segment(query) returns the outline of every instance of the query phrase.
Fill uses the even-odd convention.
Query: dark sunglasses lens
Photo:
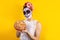
[[[25,11],[27,12],[28,15],[30,12],[30,10]]]

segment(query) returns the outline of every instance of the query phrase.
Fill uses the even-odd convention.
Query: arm
[[[41,29],[41,25],[38,21],[37,23],[36,32],[36,40],[39,40]]]
[[[39,40],[41,28],[41,24],[38,22],[37,21],[36,28],[36,36],[32,36],[32,35],[28,33],[33,40]]]
[[[36,28],[36,36],[32,36],[27,30],[23,30],[26,32],[30,38],[34,40],[38,40],[40,35],[41,28],[41,24],[38,22],[37,21]]]
[[[16,34],[17,38],[19,38],[21,33],[20,31],[16,30]],[[15,30],[18,25],[19,21],[18,21],[14,24]]]
[[[30,34],[27,30],[25,30],[21,31],[27,33],[28,36],[33,40],[37,39],[36,38],[36,37]]]
[[[36,38],[36,37],[32,35],[28,32],[27,31],[28,36],[33,40],[37,39]]]
[[[17,38],[19,38],[21,33],[19,32],[21,31],[17,31],[16,34]]]

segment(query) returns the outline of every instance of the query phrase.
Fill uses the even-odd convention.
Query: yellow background
[[[41,23],[42,27],[41,35],[40,36],[40,40],[60,40],[60,1],[58,0],[0,0],[0,40],[18,40],[20,39],[16,38],[16,30],[14,28],[14,24],[17,20],[21,20],[25,19],[25,18],[22,11],[23,7],[23,4],[28,1],[32,3],[34,7],[33,16],[33,18],[37,20]]]

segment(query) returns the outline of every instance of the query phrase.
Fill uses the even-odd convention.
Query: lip
[[[30,15],[25,16],[27,15],[24,16],[28,18]]]

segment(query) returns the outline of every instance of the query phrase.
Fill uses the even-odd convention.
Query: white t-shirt
[[[35,33],[36,25],[37,21],[35,20],[30,21],[25,20],[23,21],[27,24],[26,25],[27,30],[33,37]],[[22,33],[21,31],[20,40],[32,40],[26,33]]]

